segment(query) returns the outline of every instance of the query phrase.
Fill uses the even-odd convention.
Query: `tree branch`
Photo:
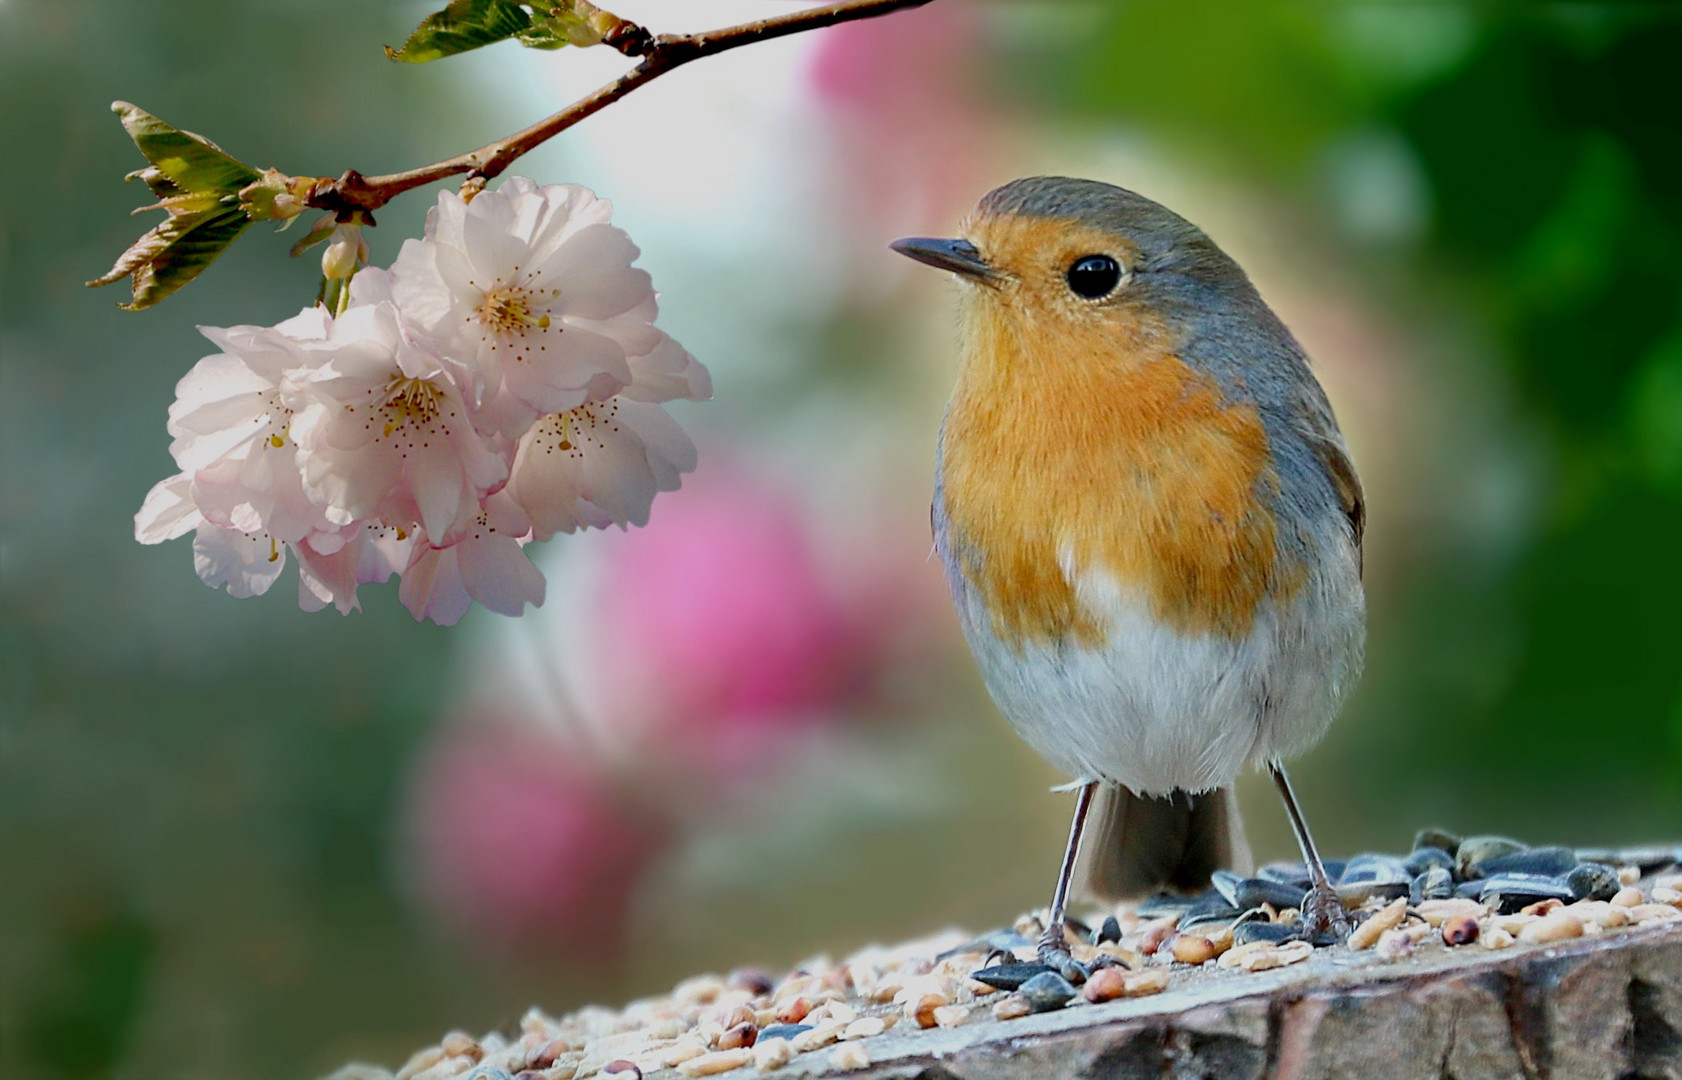
[[[481,183],[498,175],[526,153],[641,86],[686,63],[749,44],[925,5],[931,0],[845,0],[775,17],[695,34],[654,36],[638,66],[534,125],[469,153],[400,173],[368,177],[350,169],[339,178],[318,182],[307,195],[308,206],[343,214],[374,211],[405,191],[462,173]]]

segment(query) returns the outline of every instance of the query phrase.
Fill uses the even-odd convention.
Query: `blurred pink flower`
[[[826,726],[858,723],[881,711],[881,686],[896,663],[922,670],[932,643],[947,645],[928,616],[948,611],[939,575],[922,560],[924,538],[886,539],[868,524],[827,522],[792,492],[719,457],[700,478],[663,497],[647,528],[586,534],[544,556],[550,602],[522,621],[497,624],[472,665],[467,707],[423,756],[414,772],[407,816],[417,890],[429,909],[488,943],[542,942],[601,959],[618,947],[632,898],[649,867],[673,842],[796,756],[830,743],[808,737]]]
[[[494,720],[460,724],[448,729],[426,753],[413,774],[407,820],[416,888],[426,905],[481,944],[506,946],[529,941],[560,948],[575,958],[606,961],[621,949],[632,896],[648,863],[666,846],[669,828],[605,781],[560,740],[517,724]]]
[[[846,162],[847,183],[838,195],[849,200],[849,218],[898,228],[956,216],[972,199],[977,176],[989,174],[988,160],[999,141],[1006,113],[1000,103],[985,103],[979,93],[982,44],[981,14],[971,5],[936,5],[901,13],[890,20],[865,20],[837,26],[820,36],[809,70],[811,87],[833,124],[833,155]],[[880,246],[873,234],[868,245],[873,255]]]
[[[604,544],[597,595],[612,599],[594,615],[596,684],[612,696],[592,695],[598,703],[641,728],[653,726],[659,742],[686,756],[695,752],[727,762],[744,743],[835,717],[865,677],[871,641],[863,626],[866,613],[851,608],[823,567],[805,511],[794,499],[760,482],[714,469],[708,478],[664,499],[652,525]]]

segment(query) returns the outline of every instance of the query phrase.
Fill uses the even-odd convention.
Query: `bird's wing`
[[[1344,514],[1349,523],[1359,565],[1362,561],[1366,513],[1366,505],[1362,486],[1330,406],[1322,393],[1316,393],[1300,414],[1308,420],[1301,434],[1326,471]]]

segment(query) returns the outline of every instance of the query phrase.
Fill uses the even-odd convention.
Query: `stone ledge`
[[[1386,1080],[1682,1080],[1682,922],[1551,946],[1494,952],[1476,949],[1437,950],[1397,963],[1382,963],[1370,954],[1324,949],[1302,964],[1233,978],[1216,972],[1159,995],[951,1029],[894,1030],[870,1041],[870,1065],[844,1074],[852,1077],[975,1080],[1056,1078],[1258,1080],[1382,1077]],[[775,1074],[792,1078],[840,1075],[826,1054],[801,1055]],[[652,1075],[679,1077],[674,1069]]]

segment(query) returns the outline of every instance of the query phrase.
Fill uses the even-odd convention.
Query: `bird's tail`
[[[1083,844],[1082,871],[1076,890],[1106,901],[1142,896],[1164,889],[1193,893],[1208,888],[1211,871],[1225,867],[1246,874],[1252,865],[1234,790],[1227,787],[1195,796],[1181,790],[1164,797],[1140,796],[1123,787],[1101,784]]]

